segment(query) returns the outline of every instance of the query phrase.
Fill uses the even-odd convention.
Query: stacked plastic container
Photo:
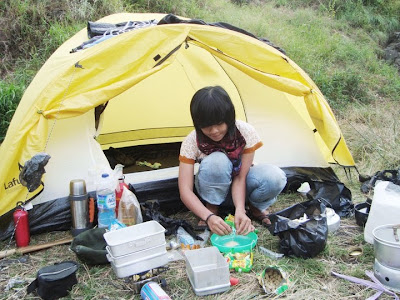
[[[212,246],[198,249],[185,251],[186,265],[186,271],[193,289],[197,296],[202,296],[224,292],[230,288],[230,278],[229,265],[227,261],[220,252],[217,247]]]
[[[117,230],[108,232],[104,234],[104,238],[107,244],[107,256],[117,277],[121,278],[130,276],[135,274],[139,274],[152,269],[166,265],[168,262],[168,258],[166,249],[165,228],[156,221],[150,221],[134,225]]]

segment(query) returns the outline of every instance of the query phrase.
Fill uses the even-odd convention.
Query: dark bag
[[[327,220],[325,211],[326,209],[325,205],[319,201],[315,200],[312,200],[296,204],[279,212],[270,215],[271,226],[267,229],[274,235],[278,235],[280,240],[279,246],[280,252],[288,256],[295,256],[305,258],[309,258],[314,257],[324,250],[326,244],[328,232]],[[297,220],[304,217],[305,214],[308,220],[304,222],[298,222]]]
[[[79,266],[76,262],[72,261],[64,261],[53,265],[44,267],[40,269],[37,273],[37,277],[27,288],[27,292],[28,294],[36,290],[38,295],[45,300],[49,300],[58,299],[62,297],[67,296],[72,287],[77,283],[76,272]]]
[[[360,189],[364,194],[368,194],[370,191],[374,189],[375,185],[378,180],[387,181],[389,181],[397,185],[400,185],[400,168],[397,170],[385,170],[376,172],[372,177],[368,176],[359,176],[359,181],[363,183]]]
[[[296,192],[303,182],[308,182],[311,189],[306,195],[309,200],[314,199],[323,202],[325,206],[334,209],[337,214],[341,217],[349,217],[354,215],[354,205],[352,201],[352,195],[350,190],[341,182],[339,180],[337,176],[331,168],[311,168],[293,167],[283,168],[283,169],[287,177],[287,184],[284,191],[291,191]]]
[[[94,265],[109,264],[107,257],[107,252],[106,248],[107,244],[103,236],[106,231],[106,228],[94,228],[85,231],[76,236],[73,240],[70,249],[78,256],[79,260],[89,265]]]

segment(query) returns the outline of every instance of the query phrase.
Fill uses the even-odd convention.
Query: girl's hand
[[[252,225],[251,220],[246,214],[245,212],[237,212],[236,210],[235,215],[235,221],[236,233],[242,235],[246,235],[252,231],[254,231],[255,227]]]
[[[207,224],[209,228],[212,232],[217,234],[221,236],[229,234],[232,230],[230,226],[220,217],[216,215],[212,215],[212,216],[208,218]]]

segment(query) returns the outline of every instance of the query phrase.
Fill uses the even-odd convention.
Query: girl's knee
[[[212,168],[218,167],[223,168],[227,168],[231,165],[231,161],[229,159],[226,154],[222,153],[223,152],[216,151],[207,156],[202,160],[201,165],[209,167],[214,167]]]
[[[287,178],[285,172],[277,166],[267,164],[263,164],[252,167],[252,170],[247,179],[249,185],[250,193],[257,190],[256,195],[257,193],[260,197],[263,193],[264,197],[273,198],[277,196],[285,187],[287,182]]]
[[[232,164],[228,157],[224,153],[220,152],[214,152],[202,160],[199,167],[199,171],[198,175],[202,178],[206,179],[208,181],[213,181],[220,182],[231,181]]]
[[[221,152],[215,152],[204,158],[200,164],[198,173],[195,180],[196,189],[202,199],[211,204],[218,205],[224,201],[229,191],[232,180],[231,178],[232,168],[232,164],[226,155]]]
[[[273,168],[267,180],[269,180],[274,187],[278,190],[278,194],[279,193],[283,190],[286,185],[287,181],[287,178],[285,173],[283,170],[276,166],[272,166]]]

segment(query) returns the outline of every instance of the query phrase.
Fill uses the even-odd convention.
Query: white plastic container
[[[197,296],[204,296],[206,295],[224,292],[230,288],[230,281],[229,264],[220,252],[215,246],[185,251],[186,263],[186,271],[194,291]]]
[[[116,257],[147,249],[165,244],[165,228],[156,221],[150,221],[142,223],[123,228],[118,230],[107,232],[103,235],[106,242],[109,247],[110,254]]]
[[[110,258],[116,265],[120,265],[134,261],[136,261],[157,255],[166,254],[167,252],[166,247],[166,243],[150,248],[139,251],[133,252],[125,255],[119,256],[113,256],[110,250],[109,246],[106,246],[107,253],[108,253]]]
[[[326,208],[327,223],[328,227],[328,232],[331,233],[332,233],[338,230],[340,226],[340,216],[331,208]]]
[[[125,262],[126,263],[119,263],[118,264],[119,260],[109,254],[106,255],[111,264],[112,268],[115,273],[117,277],[122,278],[137,274],[159,267],[166,265],[169,261],[168,259],[167,252],[163,253],[158,253],[142,258]]]
[[[400,186],[396,185],[389,181],[380,181],[375,185],[373,199],[364,231],[364,238],[367,243],[374,244],[373,230],[377,227],[382,225],[391,224],[398,224],[400,219]]]

